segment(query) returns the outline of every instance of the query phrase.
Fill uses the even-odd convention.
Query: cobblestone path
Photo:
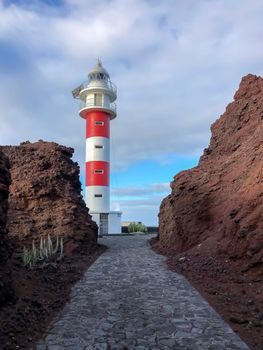
[[[121,349],[153,350],[162,349],[191,350],[242,350],[248,348],[230,328],[187,281],[184,277],[168,270],[165,263],[165,258],[154,253],[150,248],[148,242],[149,236],[139,235],[134,236],[107,237],[99,240],[102,244],[106,244],[109,248],[90,268],[72,290],[71,301],[64,309],[49,331],[47,336],[33,350],[83,350],[96,349],[100,350]]]

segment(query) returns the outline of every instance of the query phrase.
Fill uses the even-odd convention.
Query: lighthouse
[[[90,211],[92,218],[96,221],[99,228],[99,235],[116,234],[121,233],[121,211],[110,211],[110,121],[117,117],[116,109],[117,87],[111,82],[109,74],[102,64],[98,58],[95,65],[88,75],[88,81],[82,84],[72,92],[74,98],[78,98],[81,102],[79,114],[86,122],[86,150],[85,183],[85,202]]]

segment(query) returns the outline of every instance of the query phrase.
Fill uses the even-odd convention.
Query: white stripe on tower
[[[99,137],[93,136],[95,137],[88,137],[86,140],[86,162],[91,161],[105,161],[109,162],[110,160],[110,143],[108,138],[104,137]]]

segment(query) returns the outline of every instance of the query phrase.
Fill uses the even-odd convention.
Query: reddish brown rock
[[[7,233],[6,224],[7,220],[8,202],[9,188],[11,180],[9,169],[9,163],[7,159],[1,151],[0,154],[0,263],[7,260],[9,254],[8,252]]]
[[[37,239],[41,236],[63,236],[66,240],[77,244],[89,241],[94,244],[97,240],[97,226],[91,219],[88,208],[86,207],[81,194],[81,185],[79,179],[79,165],[71,160],[74,150],[71,148],[61,146],[53,142],[48,142],[40,141],[35,143],[25,142],[17,146],[7,146],[1,147],[2,151],[8,156],[11,167],[12,184],[10,190],[8,221],[8,227],[11,237],[15,237],[24,242],[31,243],[33,238]],[[74,249],[74,243],[71,248]]]
[[[199,162],[198,166],[190,170],[179,173],[171,184],[172,192],[161,204],[159,216],[159,238],[161,246],[168,249],[172,248],[177,252],[184,252],[196,247],[200,244],[216,254],[222,252],[234,259],[238,259],[244,263],[243,268],[257,267],[263,264],[263,78],[252,75],[248,75],[242,79],[239,89],[234,97],[234,101],[228,105],[225,112],[212,126],[212,135],[209,147],[205,151]]]

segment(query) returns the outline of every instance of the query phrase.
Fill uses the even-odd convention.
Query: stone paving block
[[[47,350],[62,350],[66,348],[64,346],[56,345],[48,345],[47,348]]]
[[[37,345],[34,349],[35,350],[47,350],[47,346],[46,345],[42,345],[41,344]]]

